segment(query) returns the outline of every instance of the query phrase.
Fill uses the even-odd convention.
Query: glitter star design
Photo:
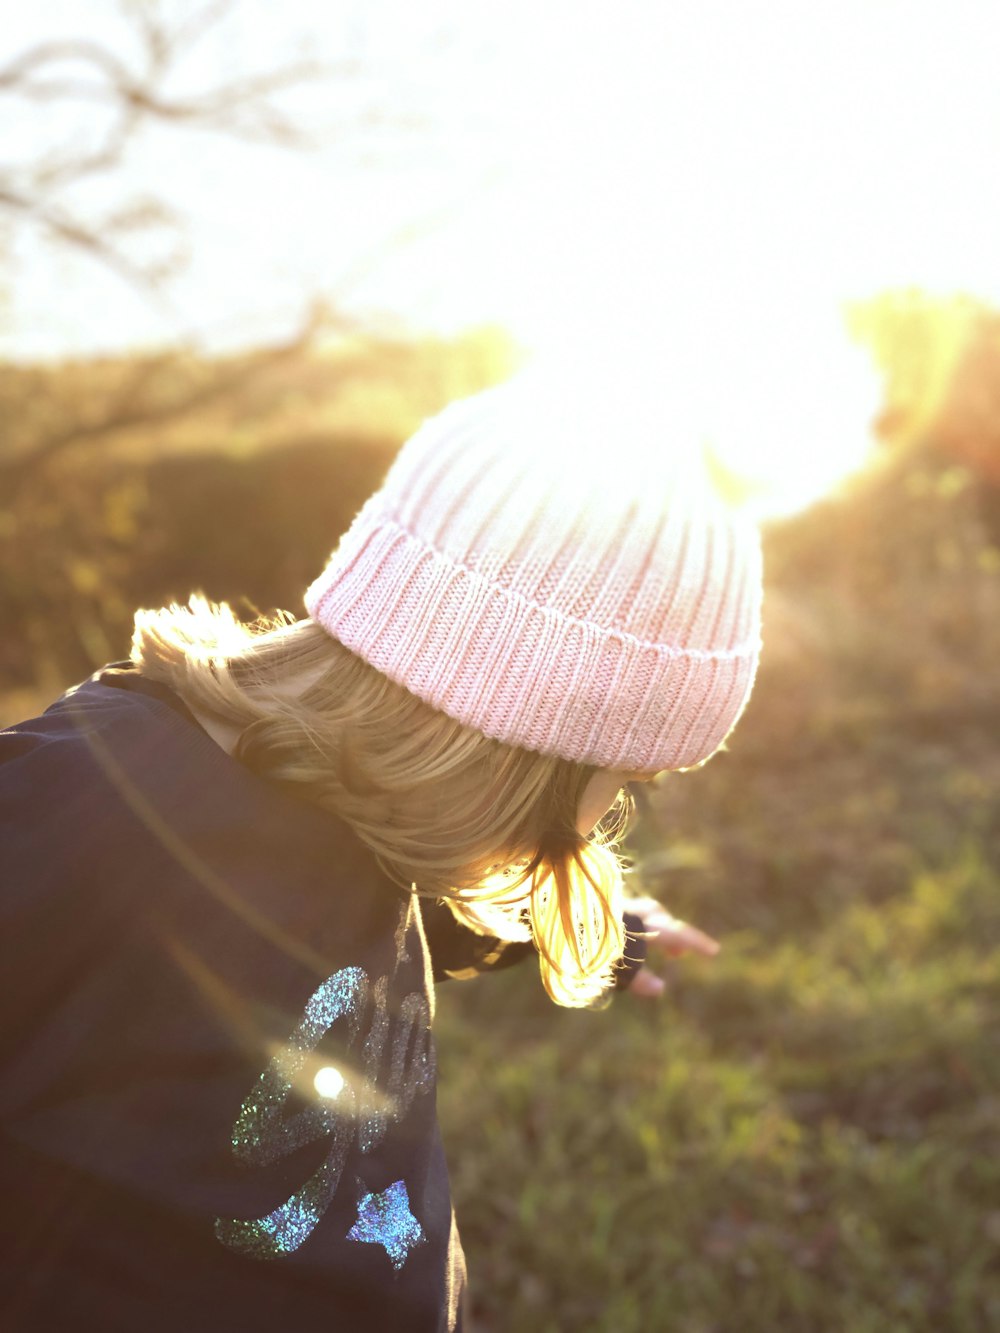
[[[385,1249],[394,1269],[399,1272],[407,1258],[410,1249],[426,1241],[426,1237],[420,1225],[410,1210],[407,1190],[403,1179],[390,1184],[381,1194],[367,1193],[358,1206],[358,1217],[346,1238],[360,1242],[381,1244]]]

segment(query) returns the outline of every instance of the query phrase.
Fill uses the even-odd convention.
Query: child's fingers
[[[625,909],[638,915],[642,919],[645,932],[660,950],[670,956],[678,956],[688,951],[712,958],[720,951],[720,943],[705,932],[672,915],[661,903],[651,897],[625,899]]]
[[[647,928],[657,932],[655,941],[658,947],[670,956],[678,956],[689,951],[713,958],[720,950],[719,942],[701,930],[664,912],[647,919]]]
[[[629,911],[644,918],[651,913],[660,912],[665,912],[663,905],[657,900],[647,896],[641,897],[626,897],[623,902],[624,910]]]
[[[630,993],[643,997],[654,998],[662,994],[665,988],[665,981],[643,965],[635,975],[629,985],[628,989]]]

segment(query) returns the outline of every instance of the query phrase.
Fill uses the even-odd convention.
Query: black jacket
[[[0,734],[0,954],[3,970],[0,1203],[7,1277],[0,1296],[0,1324],[6,1331],[98,1326],[103,1333],[350,1329],[461,1330],[464,1268],[435,1108],[432,983],[450,974],[505,966],[533,951],[530,944],[506,945],[463,928],[447,908],[399,891],[345,824],[236,762],[207,735],[174,692],[117,663],[62,696],[44,715]]]

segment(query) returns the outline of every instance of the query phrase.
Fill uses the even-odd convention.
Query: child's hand
[[[647,936],[647,949],[657,949],[668,957],[677,957],[689,951],[713,958],[719,951],[719,943],[704,932],[672,916],[662,904],[651,898],[625,899],[624,909],[640,917]],[[628,988],[630,992],[641,996],[652,997],[660,995],[665,990],[665,982],[644,964],[636,974]]]

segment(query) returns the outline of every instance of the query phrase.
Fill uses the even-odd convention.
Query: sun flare
[[[23,238],[1,343],[18,357],[125,348],[193,335],[206,350],[268,340],[298,315],[303,293],[324,294],[335,308],[366,319],[381,312],[416,337],[496,322],[539,356],[599,355],[609,379],[638,365],[697,447],[709,449],[761,513],[783,513],[807,504],[864,463],[879,402],[871,359],[846,334],[846,306],[909,287],[1000,302],[1000,193],[993,187],[1000,154],[1000,81],[996,77],[996,7],[992,0],[955,0],[946,7],[903,0],[844,0],[828,16],[792,0],[771,0],[765,10],[713,0],[619,0],[612,9],[575,0],[510,0],[502,7],[429,0],[419,6],[391,0],[341,7],[246,0],[200,49],[203,70],[239,58],[260,69],[297,42],[334,64],[356,58],[358,77],[336,77],[298,99],[304,115],[333,134],[315,156],[203,138],[194,154],[152,134],[131,168],[137,187],[153,186],[181,208],[191,226],[192,263],[156,304]],[[42,20],[24,8],[11,10],[9,40],[27,40]],[[104,0],[87,17],[111,42],[120,7]],[[46,10],[56,32],[76,10],[66,2]],[[24,118],[15,138],[43,132],[40,115]],[[90,202],[98,213],[108,205],[95,180]]]

